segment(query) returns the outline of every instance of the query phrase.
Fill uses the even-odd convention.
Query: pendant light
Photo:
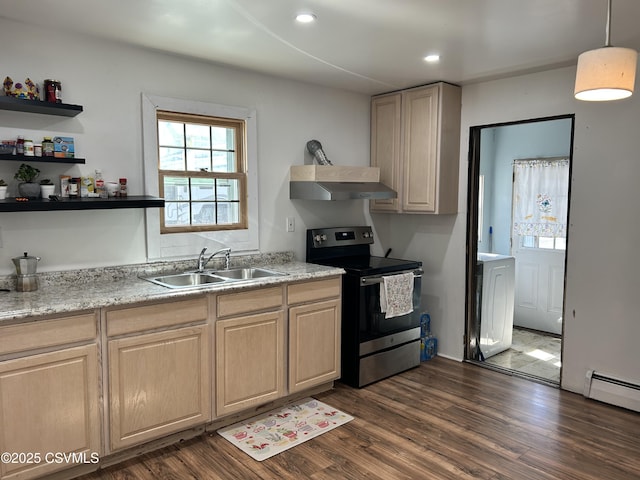
[[[634,87],[638,54],[636,50],[629,48],[612,47],[610,43],[611,9],[612,0],[608,0],[608,6],[606,30],[606,42],[603,48],[587,51],[578,56],[578,60],[574,94],[576,99],[590,101],[606,101],[626,98],[632,95]]]

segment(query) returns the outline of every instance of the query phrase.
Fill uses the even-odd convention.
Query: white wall
[[[637,127],[640,123],[640,100],[637,94],[628,100],[606,103],[577,102],[572,96],[575,68],[565,68],[542,73],[466,86],[463,90],[462,146],[461,163],[465,166],[469,127],[539,117],[576,113],[568,240],[562,387],[581,393],[586,371],[592,369],[640,382],[640,351],[636,344],[640,334],[637,304],[640,232],[636,219],[640,196],[637,184],[640,174],[637,143]],[[457,285],[455,296],[462,299],[464,290],[464,267],[460,264],[458,269],[450,273],[452,283]],[[462,319],[448,316],[446,320],[456,325],[454,334],[461,336],[464,328]]]
[[[97,168],[102,168],[106,181],[123,177],[128,179],[130,194],[143,194],[141,120],[141,93],[255,108],[257,112],[260,218],[260,251],[267,252],[293,250],[298,258],[304,260],[305,228],[369,223],[366,202],[327,202],[291,201],[288,197],[288,174],[290,164],[304,164],[305,144],[310,139],[320,139],[328,156],[337,165],[369,165],[369,96],[295,82],[83,37],[24,25],[0,19],[0,30],[4,39],[18,39],[0,53],[3,74],[21,82],[28,77],[41,84],[46,77],[62,81],[63,102],[83,105],[85,111],[73,119],[0,110],[0,138],[15,138],[19,133],[40,141],[45,134],[74,136],[77,156],[87,159],[86,165],[39,164],[44,176],[56,178],[61,174],[90,174]],[[52,271],[83,267],[138,263],[146,261],[144,209],[105,211],[0,213],[0,275],[16,273],[10,259],[25,252],[42,257],[38,271]],[[0,162],[0,177],[11,182],[20,162]],[[296,232],[285,233],[285,219],[289,215],[296,219]]]

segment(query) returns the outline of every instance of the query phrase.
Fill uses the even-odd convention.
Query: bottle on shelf
[[[16,147],[16,153],[19,155],[24,155],[24,137],[21,135],[20,134],[17,138]]]
[[[95,169],[95,192],[99,198],[107,198],[108,195],[105,183],[103,177],[101,169]]]
[[[118,196],[121,197],[126,197],[127,195],[127,179],[125,178],[120,178],[119,181],[119,185]]]

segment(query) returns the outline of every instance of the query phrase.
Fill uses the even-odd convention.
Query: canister
[[[45,98],[46,102],[60,103],[62,102],[61,87],[61,82],[57,80],[49,79],[44,80]]]
[[[32,140],[26,139],[24,141],[24,156],[34,156],[34,144]]]

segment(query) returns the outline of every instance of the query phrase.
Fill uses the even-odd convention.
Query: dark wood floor
[[[210,434],[148,454],[82,478],[86,480],[105,479],[315,479],[488,479],[532,480],[537,479],[613,480],[640,479],[640,414],[585,399],[581,396],[472,365],[436,357],[417,368],[359,390],[338,384],[334,390],[316,396],[319,400],[353,415],[354,421],[262,462],[256,462],[215,433]]]

